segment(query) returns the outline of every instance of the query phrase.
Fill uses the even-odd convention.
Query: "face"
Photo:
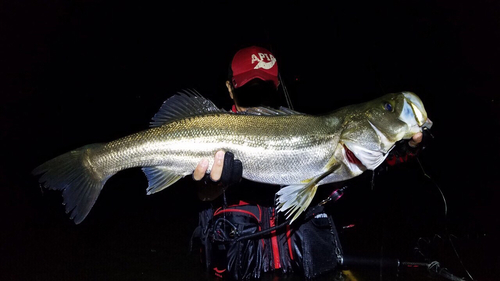
[[[279,107],[279,103],[278,92],[272,81],[263,81],[259,79],[254,79],[243,86],[239,88],[235,89],[230,81],[226,81],[226,86],[230,95],[233,100],[238,111],[243,111],[247,108],[263,106],[268,107],[275,108]]]

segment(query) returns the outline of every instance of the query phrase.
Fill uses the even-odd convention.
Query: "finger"
[[[197,181],[201,180],[204,176],[208,167],[209,163],[210,162],[206,159],[203,159],[197,166],[194,171],[193,174],[193,179]]]
[[[224,163],[224,156],[225,152],[221,150],[219,151],[217,151],[217,153],[215,155],[214,163],[211,170],[210,177],[212,181],[218,181],[221,177],[223,167]]]
[[[412,136],[413,141],[417,144],[421,142],[423,138],[423,133],[421,132],[419,132]]]
[[[422,142],[423,134],[420,132],[419,132],[414,135],[413,134],[411,141],[410,139],[409,144],[411,147],[415,147],[419,145],[418,144]]]

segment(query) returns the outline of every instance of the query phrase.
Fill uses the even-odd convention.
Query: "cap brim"
[[[276,87],[277,89],[279,85],[279,81],[277,76],[268,73],[268,72],[263,71],[256,69],[258,70],[253,70],[249,72],[242,73],[238,75],[233,76],[233,80],[235,88],[238,88],[244,85],[250,81],[257,78],[262,80],[265,81],[272,81]]]

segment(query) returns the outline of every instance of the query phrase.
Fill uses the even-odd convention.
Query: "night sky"
[[[0,131],[3,150],[0,163],[1,232],[0,246],[1,280],[191,280],[199,278],[190,268],[197,259],[188,255],[189,238],[197,221],[197,199],[188,178],[151,197],[144,194],[148,183],[139,168],[121,172],[109,180],[90,214],[82,224],[75,226],[64,212],[60,193],[41,190],[31,170],[48,159],[88,143],[105,142],[148,128],[148,123],[165,99],[183,89],[193,88],[225,109],[232,105],[224,85],[230,60],[238,48],[254,44],[270,48],[277,58],[281,74],[295,110],[317,115],[350,104],[363,102],[389,92],[412,91],[420,96],[434,125],[432,139],[418,159],[374,178],[373,186],[371,172],[353,180],[344,198],[332,207],[338,228],[353,223],[360,227],[344,231],[344,251],[360,252],[379,253],[381,248],[387,249],[388,255],[411,259],[418,237],[424,237],[436,243],[429,247],[447,257],[446,266],[461,276],[467,276],[446,240],[436,242],[435,234],[445,237],[450,233],[465,266],[477,280],[490,280],[499,273],[500,257],[498,250],[499,214],[500,106],[500,4],[495,1],[395,1],[368,4],[352,1],[318,5],[295,0],[285,4],[259,2],[235,5],[230,1],[187,1],[173,5],[158,2],[95,1],[13,1],[0,3]],[[447,217],[438,186],[447,199]],[[422,167],[431,179],[424,176]]]

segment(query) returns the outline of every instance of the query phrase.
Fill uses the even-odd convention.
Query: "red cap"
[[[240,49],[234,56],[231,64],[232,76],[233,76],[232,81],[234,87],[238,88],[244,85],[249,81],[256,78],[266,81],[273,81],[273,82],[277,88],[279,84],[278,75],[278,66],[275,57],[271,52],[264,48],[255,46]]]

